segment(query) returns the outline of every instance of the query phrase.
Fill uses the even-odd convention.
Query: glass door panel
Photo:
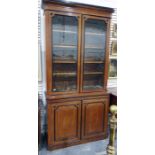
[[[77,70],[78,40],[78,22],[77,18],[73,16],[59,15],[55,15],[52,19],[52,91],[55,92],[77,91]]]
[[[104,65],[105,59],[106,41],[106,24],[103,20],[97,19],[93,19],[89,18],[85,20],[84,21],[84,38],[83,61],[83,90],[85,91],[94,90],[103,89],[104,85]]]

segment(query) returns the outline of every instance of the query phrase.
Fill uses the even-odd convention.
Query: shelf
[[[76,61],[72,60],[66,60],[68,61],[60,60],[54,60],[53,63],[61,64],[62,63],[66,63],[73,64],[78,63]]]
[[[53,45],[54,48],[77,48],[77,45]]]
[[[98,75],[99,74],[100,75],[104,73],[102,72],[84,72],[84,75]]]
[[[76,72],[70,72],[66,73],[53,73],[53,76],[76,76],[77,75]]]
[[[101,64],[105,62],[101,61],[87,61],[87,60],[83,62],[86,64],[90,64],[94,63],[97,64]]]
[[[97,89],[102,89],[103,87],[99,85],[95,86],[85,86],[82,88],[86,90]]]
[[[61,30],[57,29],[53,29],[53,32],[59,32],[70,33],[77,34],[77,32],[73,31]]]
[[[104,47],[98,46],[92,46],[90,45],[88,46],[89,45],[85,46],[85,49],[104,49]]]
[[[84,33],[87,35],[96,35],[101,36],[105,36],[105,34],[97,33],[89,32]]]
[[[77,48],[77,45],[53,45],[53,47],[60,48]],[[104,47],[96,46],[92,46],[88,45],[90,46],[85,46],[85,49],[104,49]]]

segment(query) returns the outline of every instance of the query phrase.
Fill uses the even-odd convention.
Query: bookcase
[[[47,116],[48,127],[47,131],[48,137],[48,149],[55,149],[77,144],[103,139],[107,137],[108,114],[109,102],[109,95],[107,92],[108,66],[109,62],[109,44],[110,20],[112,11],[114,9],[87,5],[76,3],[66,3],[62,1],[49,1],[45,0],[43,6],[45,16],[46,60],[46,82],[47,88],[46,92],[47,108],[48,118]]]

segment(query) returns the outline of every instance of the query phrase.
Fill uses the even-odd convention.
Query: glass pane
[[[102,89],[104,85],[103,80],[104,82],[104,66],[105,56],[106,38],[106,23],[102,20],[91,19],[87,19],[85,22],[85,37],[84,56],[84,69],[83,82],[84,80],[83,86],[83,90],[93,90]]]
[[[56,15],[53,17],[52,24],[52,43],[53,47],[52,52],[52,56],[53,62],[52,66],[53,70],[52,81],[53,86],[52,91],[55,92],[74,91],[78,90],[77,89],[77,55],[78,35],[78,22],[76,17],[67,16],[61,15]]]

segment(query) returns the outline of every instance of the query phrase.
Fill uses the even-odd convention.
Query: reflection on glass
[[[78,38],[77,34],[78,32],[77,25],[78,23],[76,17],[60,15],[56,15],[53,17],[52,24],[52,47],[53,45],[52,52],[52,56],[53,62],[52,66],[53,70],[52,73],[53,73],[52,77],[53,85],[52,91],[55,92],[74,91],[78,90],[77,89],[77,48]]]
[[[106,24],[103,20],[89,19],[85,21],[85,37],[84,56],[84,65],[83,86],[83,90],[93,90],[102,89],[104,84],[103,82],[104,74],[104,65],[105,55],[105,51],[106,43],[105,45],[106,39]]]

